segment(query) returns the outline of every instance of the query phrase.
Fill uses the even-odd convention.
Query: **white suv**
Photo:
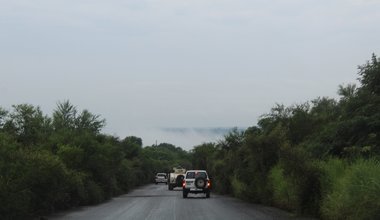
[[[167,181],[168,182],[166,173],[157,173],[155,179],[155,184],[162,183],[166,183],[167,185]]]
[[[189,193],[193,193],[197,194],[200,193],[204,193],[206,194],[206,198],[210,198],[211,184],[211,182],[206,171],[204,170],[188,170],[185,175],[182,186],[183,186],[183,198],[187,198],[188,194]]]

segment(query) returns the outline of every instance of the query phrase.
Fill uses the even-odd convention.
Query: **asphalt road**
[[[159,185],[151,184],[137,189],[125,195],[113,199],[105,203],[95,206],[83,207],[49,216],[48,219],[61,220],[126,220],[131,219],[142,220],[158,219],[167,220],[183,220],[206,219],[211,220],[215,219],[219,220],[224,219],[228,220],[253,219],[293,219],[290,214],[281,210],[275,208],[246,203],[234,198],[212,194],[210,199],[206,199],[203,194],[190,194],[187,199],[182,199],[182,192],[180,188],[176,188],[172,191],[167,190],[167,185]]]

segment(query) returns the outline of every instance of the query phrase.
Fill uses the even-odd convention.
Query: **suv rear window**
[[[194,179],[199,177],[206,178],[207,178],[207,174],[204,172],[188,172],[186,176],[186,179]]]
[[[160,176],[161,177],[165,177],[166,179],[166,174],[157,174],[158,178]]]

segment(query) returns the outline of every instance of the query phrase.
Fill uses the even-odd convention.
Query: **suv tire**
[[[199,177],[195,179],[195,184],[196,188],[200,189],[204,189],[205,188],[207,183],[205,178],[201,177]]]

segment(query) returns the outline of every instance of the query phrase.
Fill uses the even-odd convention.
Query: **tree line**
[[[268,114],[263,115],[258,122],[257,126],[253,126],[242,132],[234,130],[217,143],[205,143],[194,148],[192,152],[194,167],[199,168],[207,168],[213,176],[214,182],[214,190],[220,193],[231,194],[244,200],[276,206],[285,209],[301,214],[316,216],[325,219],[380,219],[380,84],[380,59],[373,55],[371,60],[359,67],[359,86],[352,84],[338,87],[339,100],[323,97],[308,102],[287,107],[279,104],[275,105]]]
[[[51,117],[44,115],[40,108],[29,104],[13,105],[11,112],[0,107],[0,219],[26,219],[77,206],[96,204],[104,201],[114,196],[126,193],[133,188],[153,181],[155,172],[169,171],[170,167],[175,164],[180,164],[187,167],[192,166],[189,153],[171,144],[164,143],[157,146],[143,147],[142,138],[130,136],[123,139],[100,133],[105,124],[105,120],[87,110],[80,111],[68,101],[58,103]]]

